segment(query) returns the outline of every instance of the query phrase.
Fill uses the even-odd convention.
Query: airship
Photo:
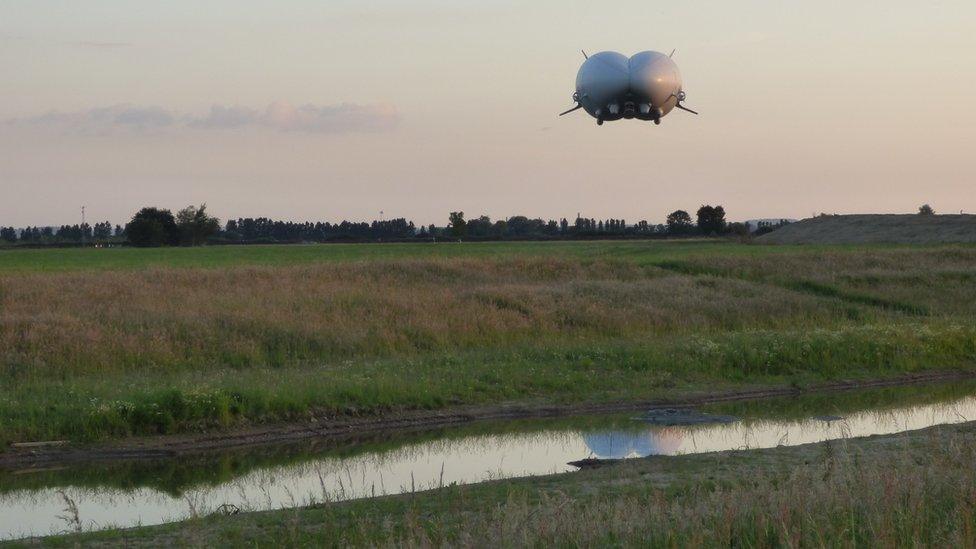
[[[696,111],[683,106],[686,95],[682,88],[682,82],[679,70],[672,58],[674,51],[669,55],[654,51],[644,51],[629,57],[617,52],[606,51],[590,55],[583,51],[584,61],[577,74],[575,91],[572,97],[576,106],[560,114],[560,116],[582,109],[595,119],[598,125],[622,119],[636,119],[660,124],[662,118],[675,108],[698,115]]]

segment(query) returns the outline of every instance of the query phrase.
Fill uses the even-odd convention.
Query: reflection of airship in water
[[[680,430],[671,428],[649,429],[641,431],[605,431],[583,434],[584,442],[593,455],[601,459],[621,459],[654,455],[671,455],[677,452],[680,448],[683,437]]]
[[[623,118],[651,121],[659,125],[662,118],[675,108],[698,114],[680,104],[685,98],[680,73],[671,56],[652,51],[641,52],[629,58],[617,52],[604,51],[587,57],[578,72],[573,100],[577,103],[575,107],[560,114],[560,116],[581,108],[597,120],[598,125]]]

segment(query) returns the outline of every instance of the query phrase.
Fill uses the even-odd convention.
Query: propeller
[[[580,102],[579,92],[574,92],[573,96],[573,100],[577,103],[576,106],[559,114],[559,117],[577,110],[583,108],[583,106]]]
[[[685,92],[682,90],[676,94],[672,94],[668,99],[672,97],[677,98],[676,108],[696,115],[700,114],[698,112],[686,107],[680,103],[685,100],[686,96]]]

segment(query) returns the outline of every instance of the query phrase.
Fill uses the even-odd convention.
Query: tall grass
[[[663,266],[689,273],[704,273],[772,283],[802,291],[910,313],[967,317],[971,322],[976,312],[976,246],[951,247],[903,247],[864,249],[854,252],[842,249],[788,249],[780,255],[761,261],[743,256],[690,254],[678,259],[661,261]]]
[[[802,467],[785,476],[763,474],[717,483],[697,482],[625,496],[609,488],[598,495],[579,498],[556,492],[544,494],[539,502],[530,494],[514,494],[499,506],[467,515],[426,518],[408,516],[400,530],[388,528],[379,536],[370,530],[376,524],[361,524],[359,534],[363,539],[380,538],[380,544],[422,546],[446,543],[468,546],[643,546],[720,547],[878,546],[883,547],[910,546],[970,547],[976,544],[976,472],[962,464],[976,458],[972,448],[934,446],[935,459],[923,465],[901,456],[887,463],[864,464],[859,455],[840,452],[822,457],[814,467]]]
[[[152,270],[133,273],[83,273],[4,277],[0,331],[3,374],[10,379],[27,380],[91,373],[172,371],[222,367],[277,367],[293,364],[502,346],[533,341],[577,340],[581,338],[633,337],[732,329],[831,325],[852,315],[869,320],[879,315],[782,291],[719,278],[698,280],[624,262],[609,261],[590,264],[554,259],[460,260],[377,262],[296,267],[256,267],[227,270]]]
[[[514,401],[566,401],[653,397],[722,384],[776,382],[892,374],[923,369],[968,368],[976,363],[974,327],[963,291],[971,279],[957,276],[942,295],[930,287],[928,273],[969,273],[976,253],[968,248],[771,251],[709,243],[674,248],[644,243],[582,247],[533,243],[541,253],[525,256],[527,245],[456,257],[438,257],[299,262],[281,266],[198,267],[12,272],[0,271],[0,442],[41,438],[95,439],[329,415],[377,414],[399,410]],[[897,299],[913,305],[918,302],[938,313],[920,318],[867,300],[845,300],[824,292],[796,291],[802,281],[841,285],[855,276],[887,277],[900,264],[921,283],[899,283]],[[675,272],[662,257],[677,253],[683,265],[703,265],[712,270]],[[880,303],[895,302],[886,285],[871,290]],[[402,256],[414,248],[381,248]],[[705,249],[718,251],[714,257],[699,255]],[[553,251],[572,250],[564,258]]]

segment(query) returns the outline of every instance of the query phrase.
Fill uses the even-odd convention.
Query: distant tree
[[[137,212],[125,228],[125,234],[130,243],[136,246],[147,247],[166,245],[175,245],[179,243],[180,231],[170,210],[151,207],[146,207]]]
[[[206,204],[201,204],[198,208],[191,205],[179,211],[176,217],[176,224],[179,230],[181,242],[193,246],[201,245],[206,242],[207,238],[217,233],[220,228],[220,223],[217,218],[209,216],[206,212]]]
[[[54,235],[56,239],[62,242],[79,242],[91,240],[92,234],[92,230],[91,226],[87,224],[75,225],[63,225],[59,227]]]
[[[733,222],[726,225],[726,231],[730,234],[737,236],[747,236],[751,233],[748,225],[744,223],[738,222]]]
[[[781,219],[775,222],[771,221],[759,221],[756,230],[752,232],[754,236],[760,236],[766,234],[791,223],[788,219]]]
[[[667,230],[668,234],[686,234],[690,232],[693,226],[690,215],[685,210],[676,210],[667,216],[666,220]]]
[[[545,222],[540,218],[530,219],[526,216],[518,215],[508,218],[507,223],[507,231],[510,235],[519,237],[538,236],[544,234]]]
[[[506,220],[500,219],[495,222],[492,228],[492,232],[495,237],[501,238],[505,236],[509,233],[508,223]]]
[[[112,227],[111,223],[107,222],[96,223],[93,227],[93,238],[97,241],[104,241],[109,239],[112,235]]]
[[[125,236],[124,228],[120,225],[116,224],[114,228],[114,237],[120,238]]]
[[[483,215],[479,217],[466,222],[466,231],[468,235],[478,237],[486,237],[491,235],[492,229],[492,222],[488,216]]]
[[[58,227],[56,231],[54,236],[60,241],[74,240],[73,232],[71,226],[63,225]]]
[[[559,228],[560,232],[564,234],[568,232],[569,226],[568,220],[566,218],[562,218],[559,223]]]
[[[452,236],[457,238],[461,238],[465,236],[467,232],[467,225],[464,219],[464,213],[461,211],[457,211],[449,213],[449,226]]]
[[[918,214],[923,215],[930,216],[936,213],[930,205],[926,203],[919,207]]]
[[[238,241],[242,240],[242,236],[239,231],[238,220],[231,219],[226,222],[225,228],[222,235],[225,240],[232,241]],[[315,240],[322,240],[322,238],[318,238]]]
[[[11,243],[15,242],[17,239],[17,232],[14,227],[0,227],[0,240],[2,240]]]
[[[724,232],[726,223],[725,218],[725,212],[722,206],[713,207],[709,205],[702,205],[697,212],[697,226],[702,233],[707,235],[712,234],[720,234]]]

